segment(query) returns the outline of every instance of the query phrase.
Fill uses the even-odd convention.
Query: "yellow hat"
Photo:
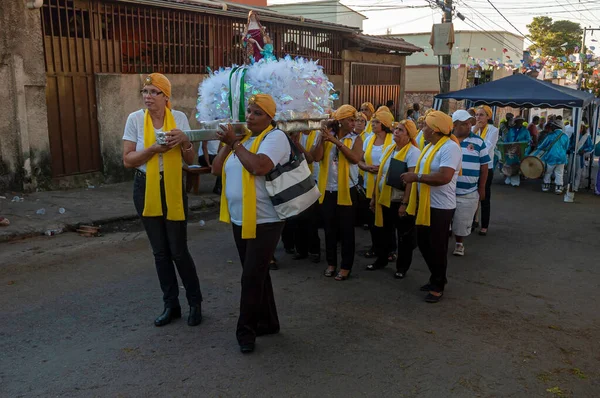
[[[415,124],[412,120],[405,119],[401,121],[400,120],[400,124],[403,124],[408,132],[411,139],[415,140],[418,134],[418,130]]]
[[[359,117],[365,119],[363,120],[367,121],[369,120],[366,115],[362,112],[358,112],[357,114],[357,118]]]
[[[485,105],[482,105],[477,108],[478,109],[483,109],[486,114],[488,118],[488,119],[492,118],[493,114],[492,110],[489,106]]]
[[[376,112],[375,111],[373,104],[369,102],[366,102],[362,104],[361,107],[362,108],[366,106],[369,110],[372,113]]]
[[[373,118],[379,121],[385,126],[388,128],[392,128],[393,119],[393,115],[389,112],[382,110],[378,110],[375,114]]]
[[[345,104],[347,105],[343,105],[339,108],[337,110],[334,115],[334,119],[339,121],[348,118],[352,117],[356,117],[357,113],[357,111],[353,106],[349,105]]]
[[[425,116],[423,115],[424,116],[420,116],[418,119],[418,123],[426,122],[425,121]]]
[[[444,135],[449,135],[452,130],[453,126],[452,118],[446,114],[440,111],[432,111],[426,118],[426,124],[432,129],[436,132],[440,133]]]
[[[152,85],[156,87],[168,98],[166,106],[170,109],[171,107],[170,96],[171,98],[171,84],[167,77],[162,74],[158,73],[152,73],[145,78],[144,82],[144,86]]]
[[[384,111],[385,111],[391,114],[391,110],[386,106],[380,106],[377,110],[377,112]]]
[[[253,104],[259,107],[272,119],[274,118],[276,111],[276,106],[275,102],[271,96],[267,94],[256,94],[251,96],[249,100],[249,104]]]
[[[430,114],[436,110],[432,108],[431,108],[429,109],[425,112],[425,117],[429,115]]]

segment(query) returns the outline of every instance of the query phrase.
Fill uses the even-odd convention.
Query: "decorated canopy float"
[[[196,117],[202,129],[185,131],[192,141],[214,140],[220,125],[231,123],[237,135],[242,135],[246,133],[245,117],[246,105],[252,96],[259,93],[271,95],[276,103],[277,111],[274,119],[280,129],[288,133],[316,129],[320,128],[322,121],[328,119],[333,105],[333,100],[337,99],[333,85],[325,74],[322,66],[316,61],[299,57],[294,59],[288,55],[278,60],[273,53],[273,47],[265,28],[260,24],[257,13],[250,11],[242,43],[246,49],[247,61],[246,65],[235,65],[212,72],[199,86]]]
[[[531,108],[535,107],[546,108],[571,108],[573,113],[573,126],[575,133],[575,147],[579,146],[579,136],[578,132],[582,122],[582,118],[585,113],[593,128],[593,142],[596,142],[597,127],[600,121],[600,100],[590,93],[573,89],[537,79],[521,74],[517,74],[473,87],[449,93],[439,94],[434,97],[434,109],[440,109],[443,100],[453,99],[466,101],[466,108],[484,104],[492,107],[495,117],[496,107]],[[572,201],[574,195],[571,189],[575,176],[574,161],[570,158],[569,165],[569,188],[565,200]]]

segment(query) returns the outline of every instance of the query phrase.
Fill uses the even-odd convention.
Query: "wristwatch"
[[[417,176],[417,181],[420,182],[422,175],[422,173],[418,173]]]

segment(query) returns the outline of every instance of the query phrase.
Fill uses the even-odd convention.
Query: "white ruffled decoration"
[[[291,59],[290,55],[276,61],[262,60],[247,67],[244,90],[245,104],[253,94],[270,94],[275,100],[277,107],[275,120],[282,121],[305,119],[316,119],[324,117],[332,110],[333,100],[337,99],[333,86],[323,71],[323,67],[315,61],[302,58]],[[199,122],[227,119],[232,118],[229,103],[229,78],[232,68],[230,67],[213,73],[200,84],[196,118]]]

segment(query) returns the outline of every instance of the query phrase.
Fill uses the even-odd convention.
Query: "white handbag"
[[[280,219],[287,219],[298,215],[315,203],[319,199],[320,194],[303,153],[297,147],[288,136],[291,150],[290,159],[286,164],[281,165],[279,164],[265,176],[266,188],[272,203]]]

